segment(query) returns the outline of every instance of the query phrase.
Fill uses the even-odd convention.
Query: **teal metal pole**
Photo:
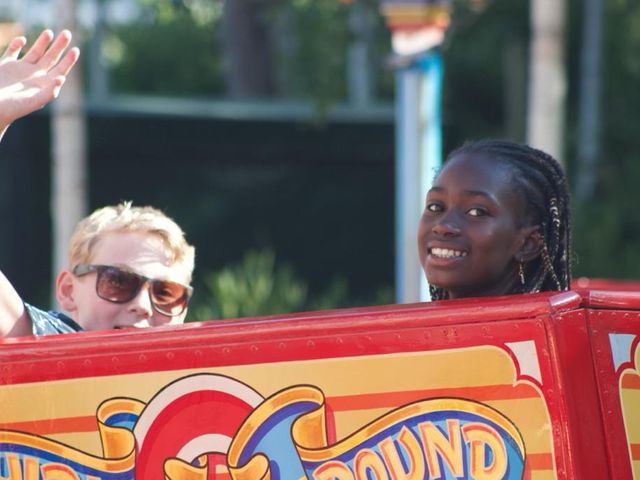
[[[431,187],[434,176],[442,165],[442,135],[441,112],[443,67],[441,55],[437,50],[432,50],[419,57],[408,66],[399,70],[396,75],[397,94],[396,107],[396,302],[405,303],[429,300],[428,286],[418,259],[417,244],[416,240],[419,220],[423,210],[427,192]]]

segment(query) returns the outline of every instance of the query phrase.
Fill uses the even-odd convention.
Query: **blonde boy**
[[[81,330],[94,330],[182,323],[186,315],[187,304],[191,293],[190,281],[194,265],[194,249],[187,244],[182,231],[175,222],[158,210],[148,207],[132,207],[128,202],[115,206],[99,209],[79,223],[71,239],[69,255],[69,267],[59,273],[56,283],[56,296],[61,306],[70,313],[71,318],[59,312],[45,312],[24,303],[7,278],[0,271],[0,337],[73,332]],[[26,44],[24,36],[13,39],[0,59],[0,139],[12,122],[44,106],[56,97],[79,56],[79,49],[72,48],[65,52],[71,41],[71,32],[64,30],[56,39],[50,30],[44,30],[25,55],[20,58],[20,53]]]
[[[180,227],[162,212],[151,207],[132,207],[129,202],[100,208],[78,223],[70,241],[69,266],[58,274],[56,282],[56,297],[60,305],[70,314],[70,318],[58,312],[45,312],[23,302],[5,277],[0,274],[0,310],[3,314],[0,323],[0,335],[8,336],[53,334],[85,330],[98,330],[178,324],[183,322],[192,290],[190,286],[194,264],[194,248],[187,243]]]

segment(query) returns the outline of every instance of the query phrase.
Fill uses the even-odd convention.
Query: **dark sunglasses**
[[[193,291],[192,287],[175,282],[149,278],[142,275],[113,266],[85,264],[77,264],[72,271],[75,276],[80,277],[96,271],[96,294],[102,299],[115,303],[126,303],[136,297],[145,283],[149,284],[149,296],[152,307],[161,314],[169,316],[177,316],[183,313],[187,306],[190,297]]]

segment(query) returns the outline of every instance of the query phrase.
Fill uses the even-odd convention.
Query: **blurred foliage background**
[[[311,309],[393,302],[393,122],[394,70],[387,66],[391,40],[375,0],[246,0],[226,3],[209,0],[96,0],[94,19],[81,34],[86,54],[84,68],[91,108],[100,113],[91,125],[92,207],[126,198],[155,204],[177,218],[199,250],[195,303],[190,319],[220,318]],[[640,279],[640,222],[635,208],[640,201],[640,121],[640,3],[636,0],[604,1],[600,147],[595,194],[574,205],[574,276]],[[455,0],[452,26],[442,49],[445,66],[443,117],[445,152],[467,140],[490,136],[525,141],[529,26],[529,0]],[[105,105],[122,96],[192,99],[197,102],[236,102],[273,119],[266,123],[228,120],[221,125],[200,125],[196,117],[181,122],[178,131],[160,124],[170,121],[141,111],[122,119]],[[576,175],[579,63],[583,30],[581,0],[568,0],[566,66],[569,79],[564,160],[572,187]],[[178,172],[171,162],[154,172],[154,155],[159,159],[173,136],[183,141],[175,151],[190,172]],[[40,158],[48,153],[40,146],[26,157],[33,159],[8,174],[8,178],[48,171]],[[10,142],[17,146],[35,132],[47,138],[41,119],[34,118]],[[47,288],[33,285],[7,259],[13,278],[38,299]],[[124,165],[132,183],[110,176],[115,165]],[[283,214],[281,205],[304,207],[305,212]],[[30,230],[22,221],[23,230],[46,241],[49,233]],[[234,223],[253,223],[256,228],[244,230]],[[140,186],[145,175],[156,187]],[[341,110],[355,112],[335,122]],[[137,166],[131,166],[131,152],[135,152]],[[269,203],[280,194],[284,203]],[[254,149],[243,149],[242,143],[253,143]],[[38,210],[37,193],[31,207]],[[5,218],[17,218],[5,209]]]
[[[106,30],[102,45],[102,54],[108,65],[112,93],[127,93],[190,96],[204,95],[221,97],[252,98],[310,99],[320,108],[348,100],[347,83],[348,53],[356,33],[350,25],[356,17],[364,17],[369,56],[366,67],[370,82],[380,85],[375,91],[376,98],[391,101],[393,97],[393,75],[383,67],[383,59],[389,52],[388,32],[375,0],[362,0],[357,16],[352,4],[331,0],[253,1],[237,2],[245,7],[223,9],[223,2],[206,0],[133,0],[139,8],[136,22],[104,26]],[[246,58],[253,68],[231,68],[232,56]],[[255,74],[247,79],[246,71]]]

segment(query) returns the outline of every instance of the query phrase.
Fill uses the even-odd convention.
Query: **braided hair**
[[[570,214],[569,197],[566,178],[560,165],[553,157],[537,149],[508,141],[488,139],[466,144],[451,153],[447,159],[464,154],[480,155],[499,162],[512,170],[513,185],[521,198],[526,224],[539,225],[542,238],[540,255],[523,266],[524,285],[519,283],[510,293],[533,293],[542,291],[569,290],[571,280],[570,257]],[[432,300],[448,299],[448,293],[442,288],[430,286]]]

